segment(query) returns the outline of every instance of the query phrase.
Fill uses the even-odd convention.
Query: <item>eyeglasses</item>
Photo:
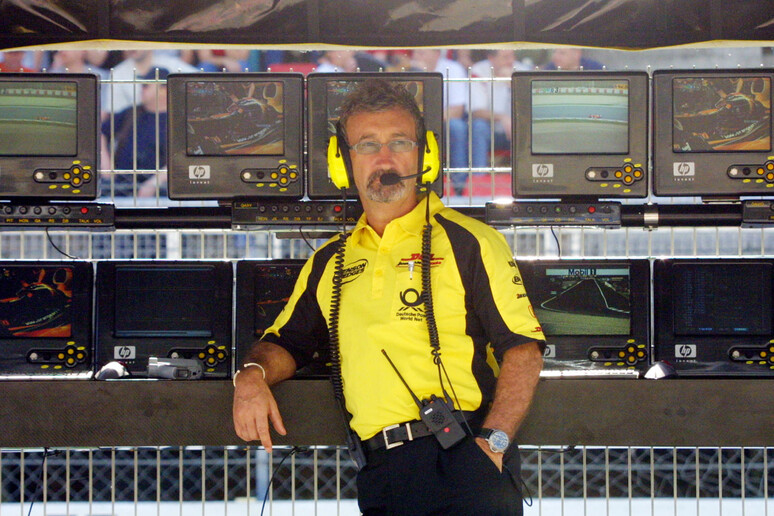
[[[406,139],[395,139],[383,144],[377,141],[370,140],[362,141],[350,147],[354,151],[359,154],[368,155],[378,153],[385,144],[389,150],[394,153],[403,153],[411,151],[417,147],[418,143],[414,141]]]

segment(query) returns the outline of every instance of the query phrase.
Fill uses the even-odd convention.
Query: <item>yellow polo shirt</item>
[[[362,216],[346,243],[339,327],[341,364],[346,407],[353,416],[350,426],[365,440],[386,426],[419,418],[417,405],[381,351],[386,352],[417,397],[423,399],[442,394],[437,366],[433,363],[424,306],[422,302],[421,241],[427,201],[423,200],[409,213],[389,223],[380,238]],[[487,360],[491,353],[499,360],[509,347],[545,339],[529,302],[511,251],[501,234],[485,224],[444,206],[435,194],[429,196],[432,226],[431,271],[434,312],[439,334],[441,356],[462,410],[475,410],[493,399],[496,375]],[[318,250],[304,267],[288,304],[262,338],[285,347],[293,356],[300,367],[309,361],[313,353],[327,342],[335,248],[336,237]],[[446,383],[445,390],[451,394],[452,390]]]

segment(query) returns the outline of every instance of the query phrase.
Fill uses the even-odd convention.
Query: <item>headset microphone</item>
[[[387,186],[395,185],[404,180],[419,177],[421,176],[430,170],[429,166],[422,172],[415,174],[405,176],[401,176],[394,172],[388,172],[380,176],[380,181],[382,185]]]

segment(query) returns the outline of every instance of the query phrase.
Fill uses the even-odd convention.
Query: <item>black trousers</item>
[[[423,515],[488,516],[523,515],[520,485],[520,460],[517,446],[511,446],[505,455],[502,474],[471,436],[448,450],[443,450],[433,436],[428,436],[389,450],[382,449],[368,453],[368,464],[358,473],[357,482],[359,507],[364,516],[398,516]]]

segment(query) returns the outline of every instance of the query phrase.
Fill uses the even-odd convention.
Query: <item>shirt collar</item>
[[[427,208],[426,203],[429,201],[423,197],[418,203],[410,212],[390,222],[387,227],[398,224],[405,232],[419,236],[425,223],[425,215]],[[353,243],[358,243],[364,236],[363,231],[370,232],[375,240],[379,238],[371,227],[367,224],[365,212],[363,213],[352,232]],[[431,190],[429,194],[431,221],[435,214],[445,207],[436,193]]]

